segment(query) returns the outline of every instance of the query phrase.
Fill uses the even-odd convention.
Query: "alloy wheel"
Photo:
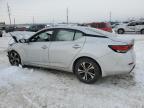
[[[95,69],[92,63],[84,62],[83,62],[79,65],[78,69],[78,73],[80,77],[84,80],[88,81],[93,79],[95,76],[95,70],[93,69]]]
[[[21,61],[18,53],[14,51],[13,51],[9,53],[9,60],[11,64],[12,65],[17,66],[22,63],[21,62]]]

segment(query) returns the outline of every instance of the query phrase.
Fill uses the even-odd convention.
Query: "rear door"
[[[82,48],[84,44],[85,40],[85,37],[84,37],[82,32],[74,30],[68,29],[57,29],[56,33],[55,34],[54,39],[50,46],[49,51],[49,55],[50,65],[53,66],[65,68],[67,68],[70,64],[73,59],[79,52]]]

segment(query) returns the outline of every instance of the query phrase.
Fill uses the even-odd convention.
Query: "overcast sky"
[[[110,11],[112,14],[112,20],[125,20],[132,17],[138,18],[140,17],[144,17],[144,0],[0,0],[0,21],[4,21],[9,24],[9,22],[6,4],[8,3],[11,9],[12,24],[14,18],[16,19],[16,23],[32,23],[32,22],[33,15],[36,23],[55,22],[66,22],[66,9],[68,6],[69,10],[69,21],[72,22],[82,22],[101,21],[109,21],[109,17]]]

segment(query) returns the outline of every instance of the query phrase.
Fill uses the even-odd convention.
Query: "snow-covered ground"
[[[94,84],[90,85],[82,83],[71,73],[53,70],[40,68],[29,67],[25,68],[10,66],[6,54],[5,50],[11,37],[5,36],[0,39],[0,108],[144,108],[144,35],[138,35],[134,34],[130,35],[126,35],[118,35],[124,37],[131,38],[135,38],[136,42],[135,43],[135,50],[137,58],[137,63],[136,67],[131,74],[121,75],[115,76],[111,76],[103,78]]]

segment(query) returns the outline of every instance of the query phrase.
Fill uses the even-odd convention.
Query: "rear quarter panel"
[[[98,57],[99,58],[103,56],[108,55],[106,54],[113,52],[108,48],[108,44],[112,43],[111,42],[111,40],[107,38],[102,38],[90,37],[86,37],[86,41],[82,49],[76,56],[72,61],[71,65],[70,66],[70,70],[72,70],[73,66],[73,62],[74,64],[75,60],[81,57],[89,57],[95,59],[98,63],[100,65],[102,64],[98,61]]]

